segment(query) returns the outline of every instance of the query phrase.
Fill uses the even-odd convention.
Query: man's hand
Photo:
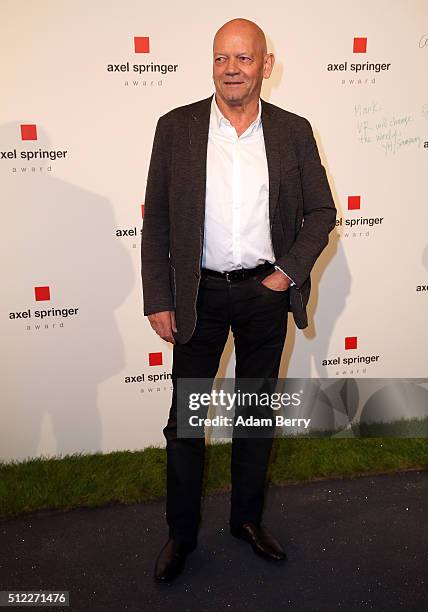
[[[158,335],[163,339],[168,342],[175,344],[176,342],[173,336],[172,331],[177,332],[175,317],[175,311],[161,311],[163,312],[154,313],[148,316],[149,321],[151,326]]]
[[[263,284],[270,289],[276,291],[283,291],[287,290],[290,284],[289,278],[279,270],[276,270],[264,278],[261,282]]]

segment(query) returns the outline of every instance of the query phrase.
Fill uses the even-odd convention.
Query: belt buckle
[[[228,283],[229,282],[234,281],[245,280],[245,269],[236,269],[238,270],[234,270],[226,272],[225,273],[225,277]]]

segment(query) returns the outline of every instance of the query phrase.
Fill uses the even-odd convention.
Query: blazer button
[[[200,273],[199,272],[195,272],[195,278],[199,279],[200,277]]]

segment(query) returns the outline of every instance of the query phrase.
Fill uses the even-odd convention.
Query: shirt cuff
[[[275,269],[281,271],[288,279],[289,277],[290,282],[290,286],[294,286],[296,283],[282,270],[279,266],[275,265],[274,264]]]

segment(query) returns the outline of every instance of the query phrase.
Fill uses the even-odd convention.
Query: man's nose
[[[239,73],[239,69],[237,64],[235,58],[230,58],[229,60],[225,71],[228,76],[233,76]]]

